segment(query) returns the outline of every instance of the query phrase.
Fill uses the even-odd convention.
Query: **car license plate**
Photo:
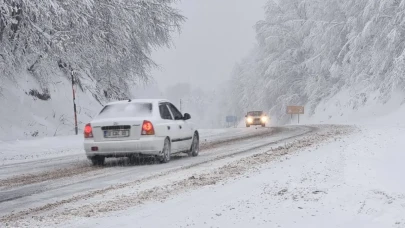
[[[107,130],[109,131],[104,131],[104,137],[107,138],[116,138],[125,137],[129,137],[129,130]]]

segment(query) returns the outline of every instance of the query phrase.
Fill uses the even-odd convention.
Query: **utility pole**
[[[180,99],[180,112],[182,112],[182,99]]]
[[[71,74],[72,86],[73,100],[74,116],[75,130],[75,134],[78,135],[78,130],[77,115],[75,99],[74,81],[74,72],[75,71],[71,70]]]

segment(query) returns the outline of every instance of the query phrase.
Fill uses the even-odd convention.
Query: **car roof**
[[[132,100],[127,99],[129,100],[125,100],[110,102],[106,104],[109,105],[116,104],[129,103],[155,103],[170,102],[169,100],[165,99],[130,99]]]

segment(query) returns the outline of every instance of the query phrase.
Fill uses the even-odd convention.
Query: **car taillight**
[[[145,120],[143,123],[142,128],[142,135],[154,135],[155,133],[153,125],[150,121]]]
[[[93,134],[91,125],[89,124],[87,124],[84,129],[84,137],[87,138],[93,138]]]

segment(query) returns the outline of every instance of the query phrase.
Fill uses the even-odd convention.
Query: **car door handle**
[[[167,129],[170,130],[170,126],[167,126]]]

